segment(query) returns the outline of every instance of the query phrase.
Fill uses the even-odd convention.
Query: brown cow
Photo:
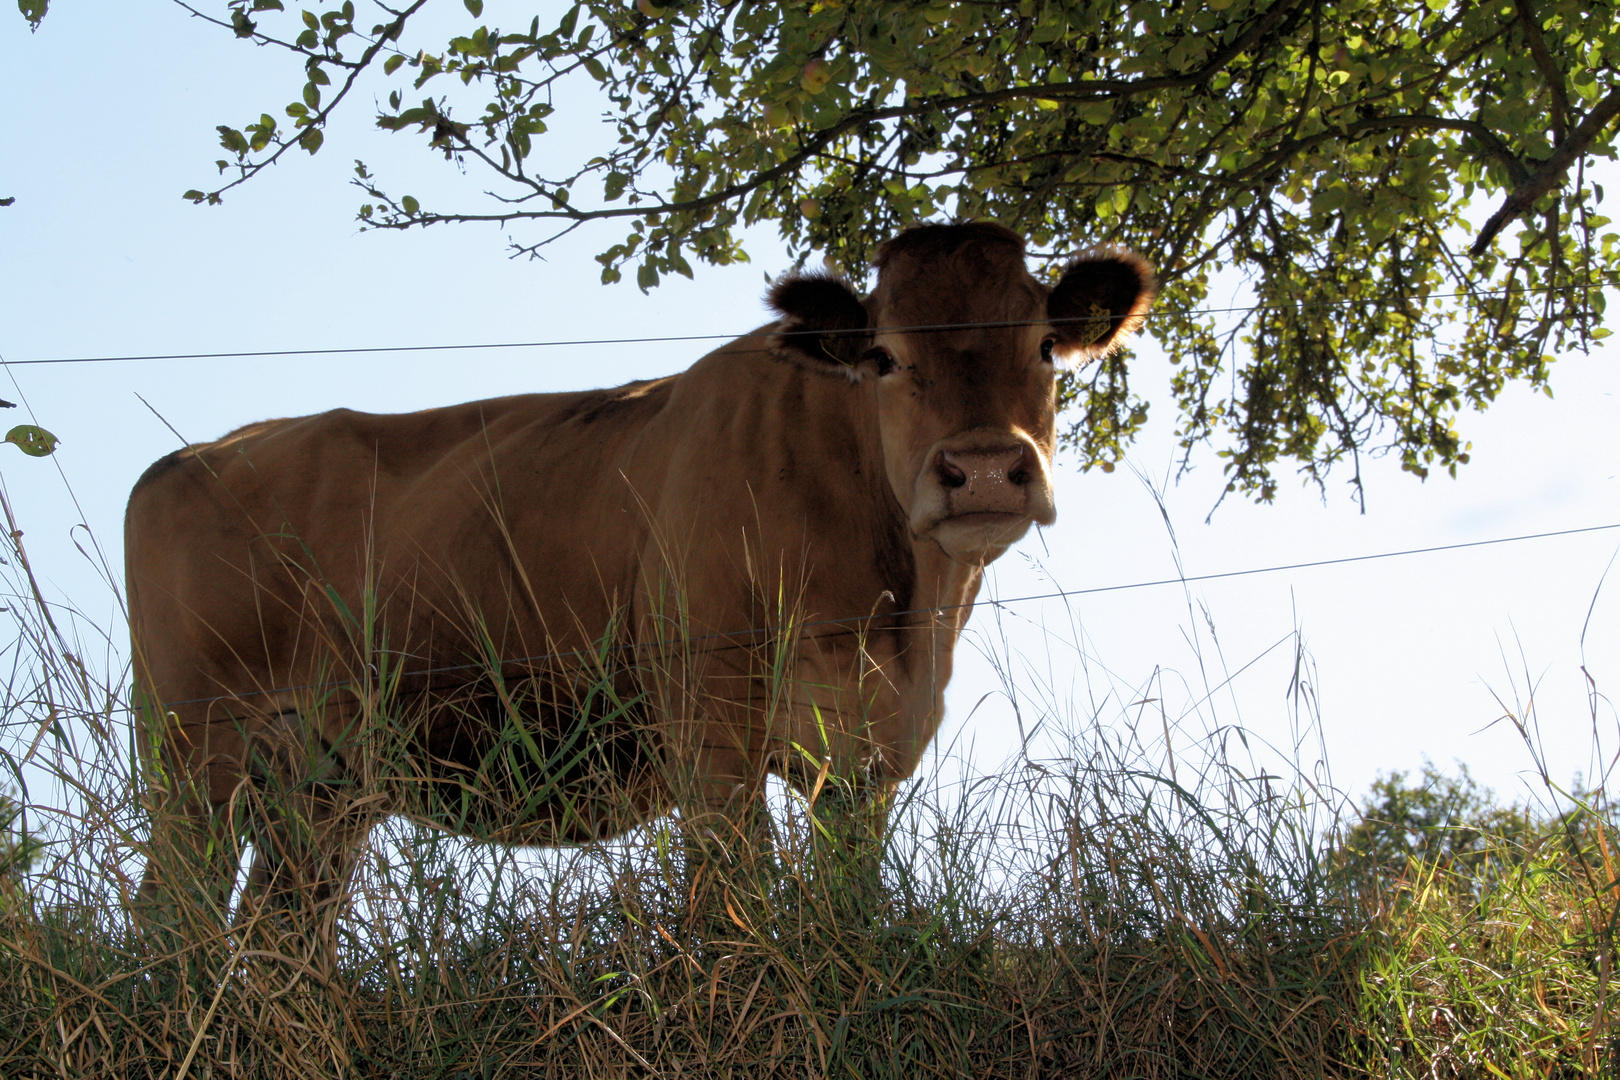
[[[235,872],[223,831],[257,830],[249,893],[281,906],[340,896],[365,828],[382,813],[409,812],[485,839],[542,846],[610,836],[671,810],[726,814],[805,754],[865,779],[877,794],[913,773],[938,726],[954,647],[988,564],[1035,524],[1053,522],[1055,359],[1097,357],[1141,323],[1155,287],[1147,265],[1123,250],[1081,255],[1051,289],[1027,272],[1022,239],[996,224],[915,227],[878,249],[876,290],[863,299],[833,276],[787,276],[768,296],[780,319],[709,354],[681,374],[605,390],[513,396],[394,416],[342,410],[252,425],[162,458],[136,484],[127,513],[127,578],[156,851],[180,851],[221,907]],[[183,886],[152,858],[141,891],[149,899]]]

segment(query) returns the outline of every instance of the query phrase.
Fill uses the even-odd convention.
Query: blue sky
[[[753,265],[699,269],[696,283],[677,279],[645,296],[626,286],[600,287],[592,254],[617,238],[611,225],[574,235],[540,261],[508,260],[500,231],[468,227],[408,234],[358,233],[353,216],[361,194],[346,184],[355,157],[419,195],[470,183],[408,138],[366,131],[362,112],[312,159],[300,153],[216,208],[191,207],[179,193],[208,183],[218,153],[213,125],[242,122],[291,98],[298,88],[285,64],[165,5],[58,5],[34,36],[16,15],[0,17],[0,94],[13,105],[0,124],[0,195],[17,198],[0,215],[0,356],[8,359],[740,332],[763,321],[763,279],[789,262],[767,231],[756,236]],[[1132,719],[1184,742],[1213,725],[1240,721],[1263,739],[1287,746],[1295,630],[1314,662],[1312,684],[1333,780],[1356,792],[1379,771],[1461,759],[1498,789],[1515,791],[1531,760],[1509,725],[1492,722],[1533,695],[1555,780],[1591,771],[1592,712],[1582,662],[1602,696],[1620,681],[1620,580],[1589,608],[1620,531],[1526,543],[981,610],[963,647],[942,746],[989,769],[1018,746],[1015,698],[1028,727],[1044,708],[1125,730]],[[1228,502],[1206,523],[1222,482],[1212,456],[1178,483],[1166,482],[1175,452],[1163,396],[1126,469],[1087,475],[1059,460],[1059,521],[996,565],[990,592],[1004,598],[1176,576],[1227,571],[1620,522],[1620,377],[1602,352],[1557,364],[1554,399],[1512,389],[1488,415],[1464,419],[1474,458],[1461,477],[1420,483],[1386,460],[1368,462],[1366,514],[1341,490],[1286,487],[1273,507]],[[599,386],[683,369],[704,350],[682,343],[549,349],[11,367],[0,389],[64,440],[55,461],[34,461],[1,446],[0,473],[49,588],[106,628],[116,623],[116,599],[78,548],[91,534],[120,568],[122,503],[141,469],[185,439],[209,439],[247,421],[343,406],[390,412],[507,393]],[[1167,386],[1169,366],[1144,342],[1134,379],[1147,390]],[[593,136],[589,113],[563,129],[558,153]],[[1604,698],[1596,706],[1607,753],[1616,751],[1615,714]],[[996,657],[1020,671],[1009,694],[996,674]],[[1172,537],[1150,488],[1161,488]]]

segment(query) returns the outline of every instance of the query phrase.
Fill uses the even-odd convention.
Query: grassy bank
[[[323,936],[263,922],[231,931],[198,923],[180,934],[132,927],[124,908],[147,853],[120,676],[83,660],[95,633],[44,608],[15,547],[4,762],[24,793],[0,875],[0,1076],[11,1077],[835,1077],[1596,1077],[1620,1075],[1620,1043],[1610,1022],[1616,919],[1613,812],[1595,781],[1537,811],[1503,807],[1475,788],[1446,803],[1446,777],[1392,778],[1358,811],[1302,775],[1261,768],[1234,752],[1241,734],[1227,729],[1172,757],[1143,747],[1109,716],[1072,719],[1060,749],[989,774],[920,781],[904,790],[876,866],[841,849],[836,814],[777,792],[770,843],[727,842],[725,859],[690,865],[679,820],[660,822],[615,843],[546,854],[475,845],[393,819],[375,833],[350,907]]]

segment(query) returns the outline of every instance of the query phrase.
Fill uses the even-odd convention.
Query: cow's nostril
[[[965,472],[942,454],[938,460],[937,471],[943,486],[949,489],[961,488],[966,482],[967,478]]]
[[[1008,472],[1008,481],[1015,486],[1021,487],[1027,485],[1031,479],[1030,471],[1021,463]]]

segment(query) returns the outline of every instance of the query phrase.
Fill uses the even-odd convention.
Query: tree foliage
[[[1506,847],[1524,848],[1541,832],[1534,817],[1522,806],[1501,804],[1490,789],[1482,788],[1463,765],[1456,776],[1447,776],[1426,760],[1419,778],[1398,771],[1376,778],[1356,820],[1339,847],[1340,862],[1360,872],[1395,878],[1408,874],[1411,862],[1437,863],[1466,876],[1475,876]]]
[[[741,229],[772,221],[801,261],[815,254],[858,278],[874,244],[912,222],[945,217],[994,218],[1029,236],[1035,255],[1055,265],[1080,246],[1118,242],[1151,256],[1165,288],[1151,331],[1175,363],[1172,386],[1183,450],[1212,442],[1225,460],[1230,490],[1269,500],[1288,468],[1318,481],[1343,463],[1359,495],[1361,454],[1393,452],[1417,476],[1468,461],[1458,413],[1488,404],[1514,379],[1546,389],[1553,354],[1602,338],[1603,291],[1620,257],[1587,165],[1614,157],[1620,23],[1613,0],[1212,0],[1168,3],[1083,0],[786,0],[591,0],[534,14],[514,2],[485,17],[483,0],[417,0],[399,9],[239,0],[208,8],[180,4],[246,41],[283,50],[303,74],[296,98],[238,127],[221,125],[220,186],[186,195],[211,204],[296,148],[317,153],[337,111],[378,102],[377,126],[412,136],[468,174],[459,202],[435,205],[356,164],[365,227],[406,229],[451,222],[499,222],[528,254],[575,228],[599,222],[601,278],[652,287],[665,275],[746,258]],[[1121,356],[1066,376],[1067,441],[1086,466],[1112,463],[1148,415]],[[549,133],[567,114],[605,107],[601,146]]]
[[[1426,760],[1418,777],[1397,771],[1376,778],[1355,822],[1345,833],[1335,854],[1340,866],[1354,874],[1394,880],[1412,877],[1415,867],[1437,867],[1475,888],[1482,888],[1509,867],[1537,856],[1563,855],[1571,864],[1604,864],[1598,836],[1607,825],[1593,808],[1609,808],[1601,791],[1586,791],[1578,781],[1567,806],[1556,812],[1539,811],[1521,804],[1501,802],[1493,791],[1480,785],[1463,764],[1454,776],[1445,774]]]

